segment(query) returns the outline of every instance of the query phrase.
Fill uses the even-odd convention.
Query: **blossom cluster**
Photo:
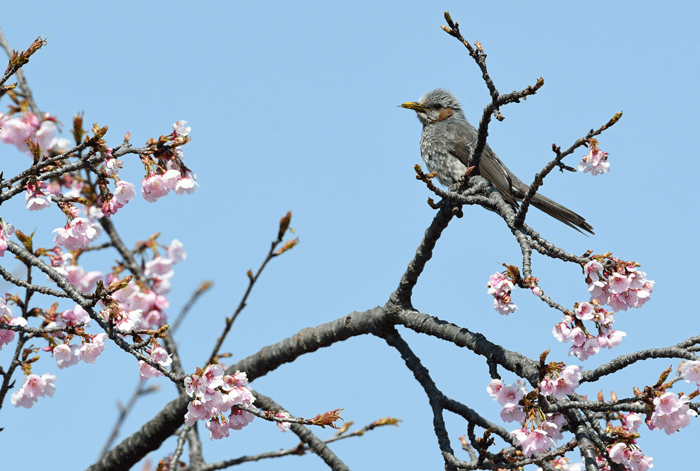
[[[594,176],[606,173],[609,171],[610,164],[608,161],[608,153],[600,150],[598,146],[598,141],[594,139],[590,139],[589,144],[589,153],[583,157],[581,162],[578,165],[578,170],[585,173],[589,172]]]
[[[55,152],[59,153],[70,148],[70,143],[66,138],[56,137],[57,129],[56,120],[48,113],[41,119],[33,113],[28,112],[24,112],[16,115],[10,116],[0,113],[0,141],[9,144],[16,146],[19,151],[28,155],[32,155],[27,143],[28,140],[35,141],[41,147],[43,156],[45,156],[50,152]]]
[[[620,414],[621,426],[613,428],[608,427],[608,431],[612,431],[617,436],[619,441],[608,447],[607,451],[611,461],[622,465],[625,470],[645,471],[653,466],[653,458],[646,456],[639,448],[636,444],[638,436],[638,429],[642,422],[642,418],[640,414],[634,413]],[[596,460],[600,470],[607,470],[611,469],[609,465],[603,456],[597,455]]]
[[[146,201],[153,202],[166,195],[172,190],[179,195],[186,193],[190,194],[195,191],[196,181],[196,175],[182,162],[182,152],[179,146],[170,147],[167,151],[158,153],[156,157],[146,162],[147,174],[142,181],[142,195]],[[175,145],[187,142],[187,137],[191,129],[187,125],[186,121],[179,121],[173,124],[174,132],[168,137]]]
[[[583,361],[596,353],[602,348],[610,349],[620,344],[626,333],[618,330],[613,330],[614,314],[598,306],[596,302],[575,304],[574,316],[566,314],[561,322],[555,325],[552,332],[556,339],[565,343],[572,341],[573,345],[569,351],[569,356],[574,355],[579,359]],[[593,335],[586,330],[583,321],[593,321],[598,330],[597,335]]]
[[[654,411],[648,421],[648,426],[651,430],[658,429],[662,429],[669,435],[689,425],[692,417],[697,416],[697,412],[689,408],[690,397],[684,395],[680,397],[673,392],[668,391],[653,399]]]
[[[575,303],[574,314],[568,313],[553,329],[553,335],[561,342],[572,341],[573,345],[569,351],[569,355],[574,355],[582,361],[599,352],[601,348],[612,348],[620,344],[626,333],[612,328],[614,321],[614,313],[632,308],[639,308],[649,300],[654,287],[654,281],[647,279],[646,273],[637,269],[639,265],[634,262],[625,262],[607,254],[603,256],[595,256],[583,267],[591,298],[589,302]],[[593,322],[598,332],[594,335],[587,330],[584,322]],[[604,309],[601,305],[610,305],[611,311]],[[604,264],[607,258],[608,263]]]
[[[573,365],[569,365],[562,368],[563,364],[554,364],[555,366],[541,381],[539,385],[539,392],[546,397],[551,396],[557,399],[561,399],[572,393],[577,388],[582,377],[582,373],[580,367]]]
[[[583,267],[592,301],[597,299],[599,304],[610,306],[614,312],[625,311],[629,308],[641,308],[650,298],[655,282],[647,279],[645,272],[637,270],[638,264],[634,262],[626,262],[608,255],[595,257]],[[607,258],[610,263],[605,267],[602,262]]]
[[[69,250],[74,250],[86,248],[101,235],[101,228],[99,224],[87,218],[75,217],[65,226],[54,230],[57,233],[54,239],[54,243],[58,246],[62,246]]]
[[[182,243],[175,238],[167,248],[165,257],[157,256],[146,264],[145,272],[154,286],[154,290],[145,287],[132,280],[123,288],[113,293],[107,305],[100,301],[102,309],[100,314],[104,320],[114,324],[116,332],[123,337],[127,335],[163,326],[168,318],[165,311],[169,305],[169,299],[165,296],[169,291],[174,265],[184,260],[186,256]],[[51,344],[43,349],[53,354],[59,368],[66,368],[79,362],[94,363],[105,347],[106,333],[91,335],[83,330],[90,325],[90,316],[80,305],[75,305],[72,310],[56,311],[51,309],[44,312],[42,328],[54,330],[47,337]],[[53,267],[67,278],[74,286],[83,291],[93,291],[97,280],[102,279],[103,275],[99,272],[85,272],[81,267],[73,264],[73,253],[63,253],[60,247],[56,247],[48,253]],[[10,323],[14,325],[26,325],[26,318],[13,318],[4,298],[0,298],[0,323]],[[170,366],[171,359],[162,347],[155,345],[148,352],[152,360],[164,367]],[[139,361],[139,372],[142,378],[157,376],[161,375],[160,371],[143,361]],[[0,348],[14,339],[14,332],[9,330],[0,330]],[[105,277],[106,285],[119,282],[118,276],[111,273]],[[84,328],[74,334],[66,334],[66,329],[80,326]],[[76,337],[80,339],[80,343],[71,343]]]
[[[66,226],[55,229],[54,248],[36,248],[36,253],[49,258],[51,267],[82,292],[94,292],[97,282],[102,280],[111,294],[98,304],[101,318],[114,326],[116,334],[122,337],[148,335],[150,330],[164,326],[167,319],[165,311],[170,303],[166,296],[170,291],[174,265],[184,260],[186,255],[181,243],[175,239],[166,249],[167,253],[160,256],[153,237],[139,249],[151,248],[154,252],[152,259],[144,261],[144,273],[149,285],[131,279],[128,284],[121,277],[124,266],[118,266],[107,277],[98,271],[86,271],[76,263],[79,251],[93,245],[103,231],[99,219],[113,215],[135,197],[136,191],[133,184],[120,179],[119,172],[123,165],[101,139],[106,129],[94,125],[95,136],[89,140],[94,151],[104,157],[104,165],[92,167],[97,177],[88,179],[77,172],[69,172],[43,180],[38,179],[40,173],[34,172],[24,183],[26,208],[30,211],[46,210],[55,202],[66,217]],[[79,305],[67,310],[58,310],[57,303],[46,309],[36,309],[29,315],[14,317],[7,303],[12,297],[0,297],[0,324],[21,327],[27,327],[27,317],[40,317],[48,345],[42,349],[52,354],[59,368],[66,368],[80,362],[93,363],[104,350],[108,334],[103,332],[93,335],[85,331],[91,321],[89,313]],[[191,130],[183,120],[173,124],[173,132],[157,141],[148,141],[149,152],[141,156],[146,168],[142,191],[147,200],[154,201],[150,194],[154,179],[162,178],[166,186],[179,194],[194,192],[195,175],[183,163],[181,146],[189,141],[188,135]],[[20,111],[13,111],[10,115],[0,114],[0,142],[14,145],[23,153],[37,157],[63,153],[71,148],[70,140],[57,136],[57,120],[49,114],[40,117],[27,111],[23,104]],[[32,374],[33,361],[22,362],[25,384],[11,396],[14,406],[31,407],[40,396],[53,396],[55,376]],[[171,364],[170,355],[154,341],[146,352],[152,361],[165,368]],[[15,232],[14,226],[0,219],[0,256],[4,256],[9,241]],[[144,361],[139,361],[139,372],[142,377],[158,376],[161,372]],[[0,329],[0,349],[16,338],[14,330]],[[74,118],[74,135],[82,135],[82,115]],[[108,287],[121,284],[116,292]],[[84,211],[78,208],[77,203],[84,205]]]
[[[46,373],[40,376],[35,374],[30,374],[20,389],[12,393],[11,398],[11,403],[16,407],[20,407],[31,408],[38,398],[46,396],[53,397],[55,390],[54,382],[57,376]]]
[[[517,306],[512,302],[511,293],[515,288],[514,284],[504,273],[496,273],[491,275],[487,285],[488,289],[487,293],[493,295],[494,299],[494,308],[502,315],[507,315],[513,312],[517,309]]]
[[[166,368],[172,364],[172,358],[163,347],[157,345],[148,351],[151,360],[160,365],[161,367]],[[159,370],[142,360],[139,360],[139,374],[142,379],[161,376],[162,374]]]
[[[611,447],[608,451],[611,460],[616,463],[621,464],[626,470],[637,471],[645,471],[652,467],[653,467],[653,458],[644,455],[644,453],[638,448],[634,448],[630,447],[624,443],[620,442]]]
[[[206,427],[210,432],[210,440],[219,439],[229,436],[229,429],[240,430],[251,422],[255,417],[252,413],[233,406],[240,405],[252,406],[255,399],[248,385],[247,375],[243,372],[237,372],[233,375],[224,375],[224,370],[221,364],[211,364],[204,370],[199,370],[184,380],[186,393],[194,399],[188,404],[188,411],[185,416],[185,423],[190,426],[198,420],[206,420]]]
[[[62,275],[75,287],[81,291],[86,292],[94,291],[97,281],[103,278],[103,274],[98,271],[85,271],[84,268],[78,265],[72,252],[64,252],[58,245],[51,250],[47,252],[52,268]]]
[[[505,422],[518,422],[523,426],[510,432],[515,444],[521,447],[524,456],[528,457],[535,453],[543,453],[556,446],[556,440],[563,438],[561,430],[566,423],[564,416],[559,413],[552,414],[548,413],[544,414],[537,408],[530,407],[528,411],[522,404],[527,392],[523,386],[518,384],[505,385],[502,380],[492,380],[487,389],[488,393],[502,406],[501,417]]]

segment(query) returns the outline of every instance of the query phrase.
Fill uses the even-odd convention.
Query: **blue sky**
[[[610,251],[624,259],[638,261],[656,285],[653,298],[643,309],[619,314],[615,327],[628,333],[620,348],[600,353],[583,364],[587,370],[626,352],[671,345],[700,332],[690,269],[698,264],[696,186],[699,171],[697,153],[699,58],[698,6],[688,2],[603,2],[448,2],[438,5],[433,2],[123,2],[108,4],[77,2],[26,2],[5,8],[0,25],[14,49],[24,49],[39,35],[49,40],[24,69],[39,106],[69,125],[74,113],[85,110],[85,122],[109,126],[108,143],[118,145],[127,131],[136,145],[170,131],[173,122],[184,118],[192,128],[192,142],[184,148],[186,163],[196,172],[200,186],[193,196],[170,196],[153,205],[138,198],[114,218],[122,236],[131,244],[161,230],[164,245],[176,238],[183,242],[189,259],[176,267],[169,313],[174,316],[201,280],[212,279],[216,285],[188,317],[176,340],[188,372],[201,365],[247,285],[246,269],[257,268],[276,233],[278,220],[290,209],[301,244],[269,265],[224,347],[238,360],[305,328],[386,303],[434,214],[425,202],[431,194],[414,177],[413,165],[421,163],[418,145],[421,128],[413,112],[396,107],[438,86],[450,89],[461,99],[467,118],[476,123],[489,98],[477,68],[460,44],[439,29],[448,9],[468,40],[482,42],[493,81],[502,93],[524,88],[543,76],[546,85],[533,98],[501,109],[507,120],[490,126],[489,143],[514,173],[527,182],[552,156],[551,143],[566,147],[622,110],[624,118],[600,138],[601,148],[610,153],[611,173],[601,176],[553,173],[541,192],[585,216],[597,233],[588,238],[533,210],[527,222],[544,236],[572,253]],[[357,338],[304,357],[251,384],[297,415],[308,417],[342,406],[344,418],[362,426],[386,415],[401,418],[404,423],[334,445],[333,449],[352,469],[442,468],[426,398],[393,350],[376,338]],[[415,308],[468,328],[533,358],[551,347],[550,359],[572,361],[549,331],[561,317],[524,291],[515,291],[516,314],[503,318],[496,313],[484,286],[500,262],[518,263],[518,245],[494,215],[475,206],[448,227],[414,293]],[[56,395],[25,411],[5,404],[0,415],[4,455],[6,469],[82,469],[93,462],[117,416],[115,401],[126,401],[139,380],[135,361],[110,346],[94,366],[83,364],[58,372]],[[484,390],[489,380],[485,362],[455,347],[405,331],[405,336],[445,393],[498,420],[498,410]],[[227,440],[205,444],[205,458],[210,461],[296,446],[297,438],[260,421]],[[546,293],[564,305],[586,299],[585,285],[578,269],[535,256],[534,271]],[[680,467],[699,427],[697,423],[676,435],[645,431],[640,445],[662,470]],[[48,247],[62,219],[58,211],[28,214],[19,200],[3,205],[1,216]],[[632,387],[655,383],[660,372],[678,361],[648,362],[580,392],[593,397],[601,389],[629,396]],[[162,391],[141,401],[126,422],[121,438],[137,429],[176,394],[172,385],[162,380]],[[288,466],[312,470],[325,468],[315,456],[247,464],[258,471]],[[6,145],[0,151],[5,178],[25,168],[29,159]],[[84,259],[85,269],[103,269],[116,255]],[[452,441],[466,432],[464,423],[450,416],[447,423]],[[124,178],[139,182],[143,174],[137,161],[127,163]],[[37,372],[56,372],[55,362],[47,357],[36,365]],[[153,456],[154,462],[174,448],[170,441]],[[9,350],[2,349],[0,364],[7,365]],[[566,161],[574,166],[584,152]],[[2,266],[15,265],[6,254]]]

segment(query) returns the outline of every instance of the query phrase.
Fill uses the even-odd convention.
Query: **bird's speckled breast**
[[[437,172],[437,178],[440,183],[448,187],[458,182],[468,169],[459,160],[451,155],[447,150],[444,138],[438,137],[443,134],[441,121],[424,127],[420,142],[420,148],[422,157],[427,167],[429,172]]]

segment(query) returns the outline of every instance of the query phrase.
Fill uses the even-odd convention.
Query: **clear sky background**
[[[4,6],[0,25],[14,49],[26,49],[38,35],[50,38],[24,69],[39,107],[57,116],[69,129],[73,114],[85,110],[85,124],[109,125],[108,144],[116,147],[130,131],[134,146],[172,131],[172,123],[183,118],[192,128],[192,142],[184,148],[186,163],[196,172],[200,186],[193,196],[169,196],[152,205],[139,196],[114,218],[120,233],[130,245],[161,230],[161,243],[182,240],[189,257],[176,268],[169,314],[174,317],[201,280],[212,279],[216,284],[189,316],[176,336],[186,371],[200,367],[247,286],[246,270],[258,267],[277,232],[279,218],[290,209],[301,244],[270,264],[225,344],[234,362],[301,330],[386,303],[435,213],[425,202],[432,195],[414,176],[421,127],[413,112],[396,107],[438,86],[450,89],[461,99],[467,118],[476,124],[489,97],[478,70],[462,45],[439,29],[447,9],[470,41],[483,43],[492,79],[502,93],[523,89],[543,76],[545,84],[535,97],[501,109],[506,120],[490,126],[489,145],[526,182],[552,158],[551,143],[566,147],[622,110],[623,119],[600,137],[601,148],[610,153],[611,172],[603,176],[553,173],[541,192],[587,217],[597,234],[588,238],[533,210],[527,222],[548,239],[572,253],[611,251],[622,259],[638,261],[657,287],[645,308],[618,314],[615,327],[628,333],[620,347],[597,354],[582,365],[587,370],[626,352],[672,345],[700,332],[694,289],[698,254],[697,196],[700,56],[699,9],[693,2],[367,2],[26,2]],[[364,336],[300,358],[251,384],[296,415],[306,417],[343,407],[345,419],[361,426],[388,415],[404,420],[399,428],[388,427],[331,446],[352,469],[443,469],[426,398],[396,352],[376,338]],[[561,316],[521,289],[515,292],[516,314],[504,318],[495,312],[485,284],[500,262],[520,263],[519,248],[500,219],[480,207],[471,207],[446,230],[414,293],[415,308],[467,328],[533,358],[551,347],[550,359],[578,363],[550,333]],[[117,416],[116,401],[126,401],[138,382],[137,362],[110,344],[95,365],[80,364],[60,372],[48,355],[34,366],[36,373],[57,373],[55,397],[40,400],[30,411],[5,403],[0,416],[3,469],[79,470],[94,462]],[[401,330],[443,391],[498,422],[499,409],[485,391],[489,380],[486,363],[463,349]],[[295,446],[299,439],[260,420],[226,440],[211,442],[203,436],[207,462]],[[565,306],[588,299],[580,269],[534,255],[534,272],[546,293]],[[698,422],[670,437],[644,428],[640,445],[660,469],[686,468],[689,448],[697,445]],[[36,229],[35,245],[52,246],[53,229],[64,223],[59,211],[28,213],[21,198],[0,207],[0,215],[27,234]],[[644,363],[598,385],[584,385],[579,392],[594,397],[599,390],[630,396],[632,388],[655,383],[661,371],[680,362],[663,360]],[[162,391],[137,403],[120,437],[124,439],[175,397],[175,387],[161,378]],[[315,455],[244,465],[251,469],[327,469]],[[8,145],[0,147],[1,166],[6,178],[25,168],[30,160]],[[117,254],[82,258],[85,269],[106,271]],[[455,450],[467,426],[448,415],[448,428]],[[135,158],[121,175],[138,185],[144,172]],[[151,456],[154,463],[175,448],[172,439]],[[574,167],[585,152],[581,150],[565,162]],[[10,349],[0,351],[0,365],[8,365]],[[6,255],[0,262],[6,268],[18,263]],[[685,381],[675,390],[692,391]],[[334,431],[317,429],[322,438]]]

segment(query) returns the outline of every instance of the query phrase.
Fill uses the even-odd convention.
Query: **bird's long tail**
[[[584,218],[578,214],[544,196],[537,193],[532,200],[532,205],[552,217],[581,232],[581,230],[594,234],[592,226],[586,222]]]

